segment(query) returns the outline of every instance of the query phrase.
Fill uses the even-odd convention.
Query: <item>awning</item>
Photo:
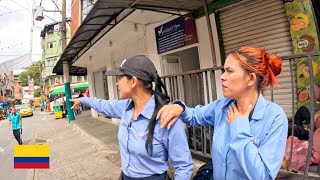
[[[12,71],[19,69],[24,69],[30,67],[32,64],[33,63],[31,59],[31,55],[32,54],[28,53],[24,55],[7,61],[0,63],[0,74],[1,74]]]
[[[52,71],[58,75],[63,75],[63,62],[66,61],[70,63],[69,74],[79,76],[88,74],[86,68],[81,67],[71,66],[76,60],[80,57],[107,33],[120,22],[137,9],[147,10],[159,12],[179,15],[179,12],[190,12],[195,10],[203,6],[206,0],[116,0],[118,1],[110,0],[98,0],[82,23],[66,48],[62,54],[59,60]],[[214,0],[207,0],[208,4]]]
[[[83,89],[87,89],[89,87],[88,82],[84,83],[83,83],[74,87],[73,90],[76,91]]]

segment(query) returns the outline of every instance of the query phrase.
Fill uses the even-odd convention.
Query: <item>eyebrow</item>
[[[232,68],[230,67],[227,67],[223,69],[227,70],[232,70]]]

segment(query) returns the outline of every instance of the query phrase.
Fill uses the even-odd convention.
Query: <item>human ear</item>
[[[254,85],[256,83],[257,77],[255,73],[250,73],[249,75],[248,86],[250,87]]]
[[[131,79],[131,87],[133,88],[137,85],[138,81],[137,77],[133,76]]]

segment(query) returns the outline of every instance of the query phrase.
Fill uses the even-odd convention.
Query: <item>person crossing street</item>
[[[22,122],[20,114],[16,112],[16,108],[15,110],[13,107],[12,112],[9,116],[9,122],[10,120],[9,126],[9,130],[11,129],[13,130],[13,134],[15,138],[19,144],[20,145],[22,145],[22,141],[21,137],[22,131]]]

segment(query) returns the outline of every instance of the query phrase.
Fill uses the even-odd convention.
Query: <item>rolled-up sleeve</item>
[[[171,126],[169,130],[165,129],[164,130],[165,135],[163,137],[167,138],[164,142],[164,144],[168,152],[168,156],[171,163],[175,170],[175,179],[178,180],[188,180],[191,178],[193,170],[193,164],[192,159],[187,140],[185,131],[181,119],[177,119],[179,120],[176,122]]]
[[[274,179],[278,173],[282,162],[285,149],[287,133],[288,125],[287,119],[286,115],[282,111],[276,115],[275,119],[268,130],[265,138],[261,141],[259,147],[255,141],[255,138],[252,134],[251,136],[250,123],[247,117],[241,117],[233,121],[230,125],[230,134],[231,136],[230,149],[234,150],[237,158],[243,170],[249,179]]]
[[[112,118],[121,118],[122,113],[126,108],[129,103],[130,100],[106,100],[94,98],[88,98],[85,97],[81,98],[81,104],[84,104],[82,105],[90,107],[101,113],[103,113],[111,117]]]

